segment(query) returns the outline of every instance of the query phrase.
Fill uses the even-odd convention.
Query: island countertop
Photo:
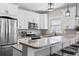
[[[37,49],[48,46],[55,44],[62,41],[62,37],[64,36],[56,36],[52,37],[42,37],[41,39],[33,40],[24,40],[21,42],[19,43],[28,47],[30,47],[36,49]]]

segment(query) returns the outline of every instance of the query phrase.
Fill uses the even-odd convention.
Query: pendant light
[[[51,7],[55,5],[52,3],[48,3],[48,8],[49,6],[48,11],[53,11],[53,7]]]
[[[65,14],[67,15],[65,16],[70,16],[69,4],[68,2],[67,4],[67,10]]]
[[[77,9],[78,7],[76,2],[76,12],[75,19],[78,20],[79,18],[77,14]]]

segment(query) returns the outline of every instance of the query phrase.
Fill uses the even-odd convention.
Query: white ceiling
[[[48,10],[48,3],[15,3],[20,6],[19,7],[19,8],[32,11],[39,12],[44,12]],[[54,7],[55,9],[65,7],[66,5],[66,3],[54,3]],[[72,3],[69,5],[74,5]]]
[[[25,8],[37,11],[42,10],[42,11],[46,11],[48,8],[48,4],[46,3],[20,3],[19,5]],[[65,5],[64,3],[60,4],[62,3],[57,3],[57,5],[56,3],[54,7],[57,8],[61,7]]]

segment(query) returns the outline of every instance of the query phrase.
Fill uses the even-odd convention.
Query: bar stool
[[[64,53],[71,55],[76,55],[76,54],[78,50],[75,48],[74,47],[70,46],[63,48],[63,43],[62,46],[63,50],[62,48],[61,51],[63,56],[63,52]],[[69,41],[70,45],[71,45],[71,41]]]
[[[49,56],[62,56],[58,54],[56,54],[58,53],[54,53]]]
[[[73,46],[76,42],[76,39],[73,40],[75,40],[73,44],[70,39],[70,44],[69,48],[73,49],[77,51],[78,51],[78,48],[77,48]]]
[[[77,55],[78,49],[78,48],[72,46],[71,40],[69,41],[67,42],[69,42],[69,46],[64,48],[64,46],[65,42],[62,42],[62,49],[60,51],[61,53],[62,51],[62,57],[64,53],[70,55]],[[61,56],[60,54],[54,53],[53,56],[57,55],[55,56]]]
[[[69,46],[64,48],[64,49],[63,44],[66,44],[64,43],[62,44],[62,49],[61,49],[62,55],[63,55],[63,53],[65,53],[70,55],[76,55],[78,51],[78,48],[72,46],[72,42],[73,40],[72,39],[74,39],[74,36],[72,35],[72,36],[70,36],[70,38],[69,38],[70,40],[69,40]],[[69,37],[69,36],[66,36]],[[73,38],[71,39],[71,38]],[[68,39],[68,38],[67,39]]]
[[[68,47],[70,46],[64,48],[64,44],[67,42],[62,42],[62,49],[58,52],[61,52],[59,54],[55,53],[52,55],[61,55],[59,56],[63,55],[62,56],[65,54],[70,55],[75,55],[77,51],[76,50],[76,49],[72,47]],[[73,48],[73,49],[72,50],[72,48]]]
[[[69,48],[65,48],[61,50],[63,52],[61,53],[66,53],[72,55],[76,55],[77,52],[75,52],[77,51]]]
[[[75,44],[70,45],[73,47],[79,48],[79,42],[76,42],[76,38],[75,40]]]

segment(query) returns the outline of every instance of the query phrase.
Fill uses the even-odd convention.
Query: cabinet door
[[[28,22],[33,22],[33,16],[29,14],[28,15]]]
[[[40,21],[39,17],[39,13],[36,17],[38,26],[38,29],[40,29],[40,24],[39,19]]]
[[[35,14],[34,18],[34,22],[37,24],[38,28],[36,29],[39,29],[39,14]]]
[[[17,17],[18,15],[18,28],[21,29],[28,29],[28,17],[26,11],[22,10],[19,9],[18,12]]]
[[[21,16],[19,25],[20,29],[28,29],[28,25],[27,18],[26,17],[22,17]]]
[[[45,28],[44,27],[44,18],[42,14],[39,15],[39,16],[40,28],[41,29]]]
[[[39,14],[38,13],[30,12],[28,14],[28,22],[32,22],[33,24],[33,22],[37,24],[38,28],[39,26]]]
[[[44,29],[48,29],[48,15],[46,14],[44,14],[44,19],[45,17],[44,22],[45,20]]]
[[[13,48],[13,56],[22,56],[22,52],[18,50],[15,48]]]
[[[60,42],[61,43],[57,43],[51,46],[51,52],[52,54],[57,52],[58,51],[62,49],[62,43]]]
[[[28,11],[27,15],[28,17],[28,22],[33,22],[34,18],[34,17],[33,13]]]
[[[48,23],[47,14],[40,14],[39,19],[40,25],[40,29],[48,29],[48,24],[47,21]]]

